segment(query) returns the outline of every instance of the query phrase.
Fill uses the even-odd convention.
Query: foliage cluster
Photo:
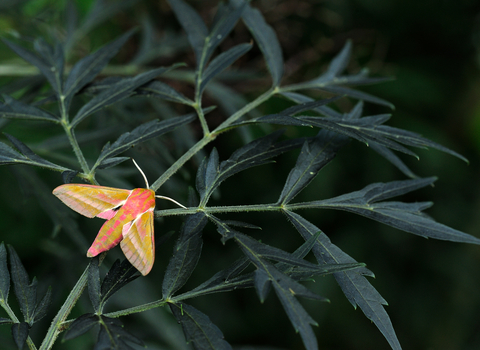
[[[163,159],[151,160],[148,154],[137,154],[158,176],[150,188],[157,192],[160,188],[188,198],[188,208],[155,210],[155,217],[166,221],[175,216],[185,217],[161,282],[161,299],[111,313],[104,311],[105,305],[115,293],[140,276],[127,261],[113,263],[103,281],[100,276],[99,263],[106,255],[92,259],[56,315],[38,349],[50,350],[62,331],[67,342],[95,327],[99,328],[95,349],[130,349],[144,343],[124,328],[118,318],[167,305],[181,326],[186,340],[197,349],[232,349],[220,330],[202,311],[191,305],[190,298],[253,287],[262,303],[273,289],[292,325],[308,350],[319,348],[312,326],[317,324],[297,297],[328,301],[299,282],[310,281],[315,277],[332,274],[348,301],[374,323],[393,349],[402,349],[385,308],[386,301],[366,278],[374,274],[331,241],[316,223],[299,214],[300,209],[334,209],[351,212],[415,235],[449,241],[480,244],[480,239],[438,223],[422,212],[433,203],[390,200],[433,184],[435,177],[419,178],[393,151],[417,157],[407,146],[436,149],[465,160],[461,155],[413,132],[385,125],[390,114],[363,115],[364,102],[392,108],[388,101],[357,90],[356,86],[382,82],[387,79],[369,77],[367,69],[353,75],[343,73],[350,60],[351,43],[347,42],[325,71],[313,80],[282,86],[284,61],[276,35],[259,11],[243,0],[233,0],[220,6],[210,26],[183,0],[169,0],[170,4],[185,32],[195,55],[195,71],[184,70],[182,62],[151,70],[142,65],[140,57],[147,57],[156,49],[152,38],[144,33],[144,46],[136,61],[142,72],[135,74],[97,79],[106,66],[135,33],[131,31],[71,64],[69,58],[76,42],[93,25],[89,21],[102,13],[102,2],[92,9],[82,24],[70,28],[63,39],[35,39],[32,50],[5,38],[4,43],[20,57],[39,70],[41,77],[34,86],[30,81],[13,86],[0,105],[0,116],[33,129],[50,125],[62,130],[64,135],[45,138],[40,144],[28,146],[17,137],[5,133],[9,142],[0,142],[0,164],[38,167],[61,173],[66,184],[78,179],[97,185],[107,182],[121,186],[128,171],[119,165],[130,158],[123,154],[169,134],[170,149],[161,143]],[[326,199],[294,201],[351,140],[367,145],[401,171],[408,179],[369,185],[359,190]],[[37,348],[29,336],[30,328],[46,314],[52,297],[51,288],[37,301],[37,280],[31,280],[13,248],[9,247],[9,264],[4,244],[0,248],[0,303],[9,316],[0,320],[2,324],[10,324],[17,348]],[[295,150],[299,153],[273,203],[228,205],[229,195],[219,187],[231,177],[252,168],[270,163],[284,154]],[[253,48],[255,42],[263,55],[272,83],[266,91],[252,99],[237,94],[219,82],[224,72]],[[193,288],[184,288],[192,276],[202,254],[208,223],[213,223],[224,246],[235,243],[242,255],[228,267],[224,266]],[[283,237],[295,231],[304,241],[291,252],[257,240],[244,231],[261,229],[256,223],[231,219],[238,213],[252,214],[257,212],[282,214],[292,228],[276,232],[262,224],[263,233]],[[141,115],[122,124],[120,117],[113,123],[110,115],[134,115],[131,110],[140,104],[156,106],[158,102],[182,105],[190,110],[188,114],[145,121]],[[86,244],[68,210],[49,198],[46,205],[53,220],[83,251]],[[246,141],[222,161],[222,153],[211,147],[217,137],[237,132]],[[254,40],[216,52],[240,20],[248,28]],[[263,116],[256,108],[275,96],[289,101],[289,108]],[[71,311],[87,286],[93,311],[71,319]],[[199,159],[193,188],[186,192],[187,183],[174,182],[174,175],[189,171],[189,161]],[[24,318],[21,322],[8,303],[11,280]],[[282,127],[315,130],[314,136],[285,137]],[[218,126],[209,119],[215,108],[203,94],[216,101],[225,115]],[[341,97],[359,100],[350,111],[340,112],[334,105]],[[193,83],[193,95],[189,97],[174,87],[183,79]],[[330,98],[316,99],[309,96],[319,91],[329,94]],[[310,251],[315,258],[315,264],[306,258]],[[158,244],[173,234],[157,237]],[[200,137],[191,132],[195,127]],[[170,85],[161,78],[171,79]],[[218,200],[222,205],[210,205]]]

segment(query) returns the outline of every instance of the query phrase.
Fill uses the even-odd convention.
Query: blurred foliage
[[[394,76],[396,80],[363,89],[393,103],[396,107],[390,125],[415,131],[466,156],[471,161],[468,167],[457,159],[436,151],[419,151],[422,160],[404,159],[419,176],[439,176],[435,190],[424,189],[415,194],[436,203],[428,213],[447,225],[476,236],[480,236],[480,190],[478,178],[480,171],[480,4],[476,1],[367,0],[279,1],[253,1],[276,31],[284,52],[287,82],[294,82],[317,76],[348,39],[353,39],[354,57],[348,70],[354,73],[366,66],[377,76]],[[322,228],[335,243],[366,264],[379,278],[372,282],[390,304],[387,309],[404,349],[480,349],[479,321],[480,303],[480,250],[475,246],[430,240],[403,233],[349,214],[333,212],[315,212],[323,221]],[[86,264],[84,256],[69,247],[66,237],[61,238],[62,251],[48,239],[55,231],[54,225],[42,209],[42,200],[20,174],[30,170],[1,166],[0,210],[2,239],[15,247],[31,276],[42,276],[42,283],[56,285],[52,291],[54,300],[62,300],[76,279],[70,270],[82,271]],[[131,28],[143,24],[161,44],[157,57],[137,57],[138,61],[151,66],[168,65],[180,59],[193,66],[194,59],[166,1],[137,0],[128,2],[127,6],[112,6],[111,17],[89,27],[70,55],[80,57]],[[198,307],[215,303],[222,306],[209,315],[233,345],[263,344],[302,350],[301,340],[292,330],[276,299],[270,296],[261,306],[252,290],[228,295],[207,296],[195,301]],[[312,316],[320,324],[316,332],[322,349],[388,349],[388,345],[375,327],[358,310],[354,311],[331,277],[310,287],[331,299],[331,304],[316,306]],[[358,189],[372,182],[393,180],[402,176],[396,169],[358,143],[351,143],[310,187],[311,191],[327,197]],[[67,16],[68,1],[40,0],[4,0],[0,5],[0,37],[19,36],[27,40],[41,36],[62,37],[72,19]],[[162,348],[148,343],[149,335],[159,332],[171,334],[170,343],[164,347],[172,349],[183,344],[183,334],[170,316],[162,320],[162,311],[157,311],[154,317],[147,313],[126,319],[151,350]],[[289,170],[273,165],[236,177],[229,190],[239,204],[254,196],[256,202],[268,202],[271,198],[256,198],[257,188],[265,186],[259,179],[260,175],[282,183]],[[220,243],[212,234],[204,254],[205,266],[222,266],[228,258],[228,249],[214,250]],[[14,123],[0,124],[2,130],[32,143],[41,140],[41,134],[53,132],[41,128],[34,136]],[[129,43],[112,62],[117,64],[131,61],[143,44],[139,35],[137,40]],[[265,69],[259,50],[255,49],[247,55],[244,68],[259,72]],[[211,20],[217,0],[190,1],[204,18]],[[131,292],[144,301],[152,300],[150,286],[138,280]],[[38,171],[34,176],[40,176],[51,185],[46,193],[62,182],[60,176],[47,171]],[[81,340],[57,345],[58,349],[90,349],[91,345]],[[236,146],[232,141],[219,138],[215,146],[227,156]],[[6,63],[20,60],[1,43],[0,61]],[[239,26],[228,40],[243,41],[250,36],[243,26]],[[0,87],[15,80],[15,72],[0,72]],[[284,102],[275,99],[263,107],[265,112],[278,111]],[[93,1],[77,0],[81,16],[87,13]],[[231,87],[242,91],[248,86],[232,74]],[[95,233],[99,223],[81,219],[80,224]],[[386,108],[367,104],[367,113],[389,112]],[[119,305],[128,306],[131,301],[125,295],[113,297]],[[167,262],[159,256],[156,265],[157,274],[163,271]],[[289,337],[290,344],[278,343],[276,332]],[[348,110],[352,107],[346,99],[338,103],[339,110]],[[89,309],[86,298],[78,307],[78,315]],[[197,283],[210,276],[200,270]],[[54,283],[61,275],[65,286]],[[285,249],[292,242],[279,242]],[[46,329],[35,329],[40,337]],[[66,27],[51,25],[66,22]],[[1,340],[11,336],[0,333]]]

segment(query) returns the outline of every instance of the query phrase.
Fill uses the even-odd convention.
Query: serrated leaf
[[[283,54],[276,34],[270,25],[267,24],[263,16],[259,10],[252,8],[247,4],[244,9],[242,15],[243,20],[250,31],[263,54],[269,71],[272,77],[273,88],[279,86],[283,75]]]
[[[64,184],[68,184],[72,182],[72,181],[76,176],[76,175],[80,172],[71,170],[67,170],[62,172],[62,179]]]
[[[446,226],[435,221],[421,212],[423,210],[429,207],[432,203],[379,202],[379,201],[407,193],[416,189],[424,187],[433,183],[437,179],[432,177],[430,178],[416,179],[372,184],[359,191],[353,192],[326,200],[315,201],[304,203],[298,207],[338,209],[353,212],[407,232],[421,236],[450,241],[467,243],[480,244],[480,239],[470,235]]]
[[[89,330],[95,326],[99,324],[99,316],[91,313],[87,313],[89,314],[84,314],[74,320],[64,335],[63,340],[69,340],[77,337],[85,333]]]
[[[208,221],[204,212],[199,212],[195,214],[187,216],[184,224],[182,227],[179,238],[175,246],[173,255],[168,264],[162,286],[163,299],[167,299],[182,287],[191,275],[197,264],[202,250],[203,242],[201,235],[204,227]]]
[[[0,325],[8,324],[12,324],[14,323],[11,319],[0,317]]]
[[[34,40],[34,48],[42,57],[47,63],[54,78],[54,82],[51,82],[53,88],[57,93],[57,95],[61,95],[63,90],[63,86],[64,60],[64,52],[62,44],[58,42],[54,45],[51,45],[42,38]]]
[[[14,119],[37,120],[47,121],[56,123],[60,123],[57,117],[43,110],[28,104],[24,103],[13,98],[5,94],[2,94],[2,98],[4,99],[4,103],[0,103],[0,116],[6,118]]]
[[[314,101],[314,99],[299,93],[295,92],[282,92],[279,94],[298,104],[303,104]],[[326,116],[336,118],[341,118],[342,114],[327,106],[323,105],[319,106],[312,107],[311,110],[319,113]],[[358,102],[361,103],[362,101]]]
[[[389,317],[383,306],[387,304],[383,298],[369,282],[364,276],[374,276],[372,272],[364,267],[358,269],[333,274],[345,295],[355,308],[359,306],[367,317],[376,325],[394,350],[400,350],[401,348]],[[299,215],[289,211],[284,211],[285,214],[305,240],[309,239],[314,235],[318,236],[317,243],[313,249],[315,256],[319,263],[331,264],[350,263],[356,263],[356,261],[332,243],[329,238],[314,225]]]
[[[5,144],[0,142],[0,164],[6,165],[7,164],[24,164],[42,167],[58,171],[63,171],[68,170],[65,168],[50,162],[44,159],[37,155],[27,146],[22,142],[11,135],[4,133],[12,144],[23,154],[19,153],[10,147]]]
[[[419,177],[413,173],[411,169],[397,156],[388,148],[375,142],[370,142],[369,147],[387,160],[400,170],[406,176],[413,179]]]
[[[175,129],[178,127],[189,123],[195,119],[195,114],[189,114],[184,116],[167,119],[161,121],[157,119],[140,125],[130,132],[127,132],[121,135],[113,144],[107,143],[102,150],[96,162],[95,168],[110,158],[124,152],[134,146],[158,136],[162,135]]]
[[[230,4],[222,4],[219,8],[216,14],[213,22],[212,27],[205,41],[205,45],[203,49],[204,53],[204,65],[210,58],[215,49],[220,45],[230,33],[237,23],[243,11],[244,5],[236,7],[229,3]],[[199,68],[203,70],[203,66]]]
[[[223,339],[223,335],[220,329],[215,325],[211,321],[207,316],[195,308],[185,303],[168,304],[169,305],[172,312],[177,321],[181,324],[185,335],[186,341],[192,343],[195,350],[231,350],[232,348],[230,344]]]
[[[318,325],[308,314],[303,307],[294,296],[294,294],[289,289],[281,288],[279,283],[273,283],[274,289],[282,305],[294,328],[300,335],[306,349],[309,350],[317,350],[318,348],[316,337],[310,325]]]
[[[133,350],[129,343],[134,343],[138,345],[145,346],[141,340],[125,330],[120,320],[115,318],[110,318],[105,316],[101,316],[100,329],[97,339],[97,343],[95,345],[94,350],[107,349],[129,350]]]
[[[228,282],[236,277],[250,265],[250,261],[247,257],[242,257],[236,261],[229,267],[216,273],[216,274],[206,281],[192,290],[191,292],[195,292],[202,291],[223,285],[228,283]],[[219,290],[214,290],[211,292],[215,292]],[[232,289],[236,288],[233,285]]]
[[[201,94],[210,80],[223,71],[236,61],[239,58],[247,52],[252,48],[252,44],[248,43],[244,43],[233,47],[217,56],[208,66],[201,78],[199,90]]]
[[[195,103],[189,99],[179,92],[177,91],[167,84],[157,80],[150,82],[140,88],[138,91],[141,94],[145,94],[164,99],[170,101],[180,103],[191,106]]]
[[[327,70],[320,78],[322,80],[330,80],[336,77],[344,71],[348,64],[350,60],[352,45],[351,41],[349,39],[345,44],[341,51],[332,59]]]
[[[147,83],[166,71],[173,69],[173,67],[162,67],[160,68],[145,72],[131,78],[126,78],[122,79],[118,82],[96,96],[82,107],[77,113],[71,122],[71,126],[74,127],[90,115],[107,106],[120,101],[130,96],[136,88]]]
[[[279,204],[285,204],[291,201],[294,197],[311,183],[321,169],[333,159],[338,151],[346,142],[345,138],[332,132],[321,131],[315,138],[306,142],[302,148],[295,165],[289,174],[283,189],[277,202]]]
[[[29,332],[29,326],[27,322],[22,322],[18,323],[14,323],[11,328],[13,338],[18,349],[21,350],[24,348]]]
[[[317,89],[328,92],[340,95],[344,95],[355,98],[361,100],[388,107],[394,109],[394,105],[391,103],[385,100],[364,92],[357,90],[351,89],[347,87],[341,86],[327,85],[329,86],[319,87]]]
[[[202,58],[202,53],[207,35],[208,35],[208,28],[198,14],[192,7],[182,0],[169,0],[168,2],[172,8],[178,20],[187,34],[190,43],[195,53],[197,66],[199,66],[200,61]]]
[[[52,294],[51,287],[49,287],[41,301],[36,305],[35,309],[35,313],[33,317],[33,322],[37,322],[45,316],[50,305],[52,300]]]
[[[124,259],[120,264],[117,259],[110,269],[104,279],[101,286],[101,301],[102,307],[111,296],[129,283],[140,277],[138,270],[131,265],[128,260]]]
[[[286,252],[280,249],[257,241],[246,235],[236,232],[234,237],[242,250],[252,261],[260,259],[267,259],[277,261],[291,266],[317,269],[318,265],[311,263],[300,258],[291,253]]]
[[[88,267],[88,292],[90,300],[95,311],[96,312],[99,310],[101,297],[100,275],[99,268],[99,257],[97,256],[92,258]]]
[[[93,80],[113,57],[117,54],[120,49],[132,35],[134,31],[131,30],[118,38],[99,49],[94,53],[87,56],[77,62],[72,68],[65,82],[64,94],[65,96],[65,104],[68,111],[73,96],[87,84]]]
[[[51,63],[47,62],[43,57],[38,56],[33,52],[24,48],[21,46],[7,40],[3,38],[3,42],[8,46],[18,55],[26,61],[38,68],[40,71],[47,79],[53,88],[58,92],[60,91],[58,84],[61,80],[58,75],[59,73],[56,69],[52,69]]]
[[[8,246],[11,267],[10,270],[15,293],[17,299],[25,321],[30,324],[33,322],[33,316],[35,311],[36,301],[37,280],[34,278],[30,284],[29,277],[15,250],[12,246]]]
[[[130,160],[130,158],[128,157],[112,157],[114,158],[109,158],[105,159],[101,162],[97,168],[97,169],[102,170],[110,168],[115,166],[125,161]]]
[[[7,264],[7,252],[3,241],[0,245],[0,305],[3,305],[7,303],[9,293],[10,285],[10,275]]]
[[[254,273],[254,281],[255,289],[259,298],[259,299],[262,304],[265,300],[271,288],[271,281],[268,274],[267,274],[265,270],[261,269],[257,269]]]

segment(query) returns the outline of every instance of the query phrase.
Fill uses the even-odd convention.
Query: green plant
[[[113,263],[102,283],[98,264],[106,255],[92,259],[58,312],[39,348],[50,349],[61,332],[67,330],[64,339],[73,339],[95,326],[99,327],[96,348],[130,348],[143,342],[123,328],[118,318],[167,305],[183,328],[186,339],[198,349],[231,349],[220,331],[205,314],[186,302],[195,297],[253,287],[262,303],[273,288],[295,330],[300,334],[306,349],[317,349],[317,343],[312,327],[316,323],[297,300],[297,296],[327,301],[298,282],[332,273],[349,301],[360,308],[379,329],[393,349],[401,348],[384,307],[385,301],[366,278],[374,274],[335,245],[322,230],[297,212],[301,209],[335,209],[353,212],[410,233],[438,239],[479,244],[480,240],[436,222],[421,212],[432,204],[428,202],[408,203],[388,200],[432,184],[436,178],[418,178],[391,150],[416,156],[407,146],[435,148],[465,160],[462,156],[415,133],[384,125],[391,115],[362,116],[364,101],[391,107],[387,101],[350,88],[354,86],[382,82],[384,78],[370,78],[366,70],[354,75],[342,75],[350,59],[351,43],[347,44],[318,78],[298,84],[281,85],[283,74],[283,58],[275,33],[258,11],[241,0],[220,6],[209,30],[191,7],[181,0],[171,0],[170,4],[187,34],[195,55],[195,72],[180,69],[183,64],[143,71],[141,64],[127,77],[109,77],[98,81],[96,77],[134,33],[129,32],[75,63],[66,71],[65,66],[75,42],[85,31],[86,24],[53,45],[41,38],[34,42],[35,53],[5,39],[6,45],[39,70],[51,89],[47,91],[25,85],[12,93],[16,98],[5,94],[0,109],[1,117],[34,122],[34,128],[49,122],[64,132],[65,138],[47,135],[41,145],[31,148],[14,136],[5,134],[13,147],[0,142],[0,164],[22,164],[62,172],[64,182],[70,182],[77,177],[92,184],[108,182],[119,187],[125,185],[121,179],[130,169],[114,172],[128,158],[119,155],[167,133],[173,136],[171,150],[162,149],[163,154],[149,170],[158,176],[151,186],[152,190],[166,189],[175,198],[187,197],[188,178],[169,187],[167,181],[180,171],[191,171],[189,161],[199,156],[194,189],[188,192],[188,208],[156,210],[156,218],[185,217],[162,281],[161,298],[155,301],[112,312],[104,312],[104,306],[117,291],[140,276],[127,261]],[[294,198],[302,192],[350,139],[362,142],[391,162],[410,179],[369,185],[360,190],[328,199],[293,202]],[[37,348],[28,336],[30,327],[44,316],[51,298],[51,289],[37,302],[37,280],[31,281],[12,247],[9,252],[11,265],[8,270],[6,248],[2,245],[0,249],[0,303],[10,316],[0,321],[11,325],[15,341],[20,349],[26,342],[30,349]],[[246,24],[263,55],[273,83],[261,96],[249,100],[229,90],[214,79],[252,48],[253,42],[234,46],[214,56],[216,50],[240,19]],[[228,192],[223,192],[220,200],[215,197],[224,181],[243,171],[272,162],[274,157],[299,149],[300,153],[275,201],[267,204],[228,205],[231,198]],[[211,271],[212,276],[193,288],[179,292],[192,277],[203,250],[203,233],[209,222],[214,224],[225,247],[235,242],[243,256],[227,267]],[[292,226],[274,234],[287,236],[295,231],[305,240],[292,253],[257,240],[242,232],[261,228],[253,222],[231,220],[233,213],[281,213]],[[85,246],[81,232],[70,217],[70,211],[50,197],[44,201],[50,216],[84,252]],[[144,118],[142,113],[156,98],[190,108],[189,114],[160,120]],[[237,132],[247,141],[221,162],[218,150],[209,147],[221,135]],[[256,108],[274,96],[280,96],[294,105],[264,116]],[[70,312],[87,286],[93,312],[69,319]],[[215,108],[204,102],[204,92],[210,93],[223,108],[225,118],[215,127],[208,118]],[[320,130],[315,136],[285,137],[275,125]],[[185,81],[193,83],[194,91],[192,99],[157,78]],[[25,321],[18,320],[8,303],[10,276]],[[342,113],[328,106],[345,97],[361,100],[349,112]],[[315,100],[299,91],[325,91],[337,97]],[[151,156],[137,152],[132,154],[142,164],[152,164]],[[187,125],[198,122],[199,137],[190,134]],[[317,261],[313,263],[304,259],[311,250]],[[266,236],[271,230],[266,222],[261,224]],[[122,124],[110,116],[127,116]],[[32,173],[24,173],[25,177],[38,184]],[[64,152],[65,139],[73,152]],[[157,224],[157,236],[167,239],[171,234],[160,235]],[[91,148],[91,144],[103,145],[103,149]],[[220,206],[211,206],[212,201],[220,201]]]

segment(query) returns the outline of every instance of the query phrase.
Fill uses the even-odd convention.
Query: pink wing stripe
[[[99,218],[106,219],[104,220],[109,220],[115,216],[118,211],[118,210],[111,209],[106,211],[105,211],[97,215],[95,215]]]

